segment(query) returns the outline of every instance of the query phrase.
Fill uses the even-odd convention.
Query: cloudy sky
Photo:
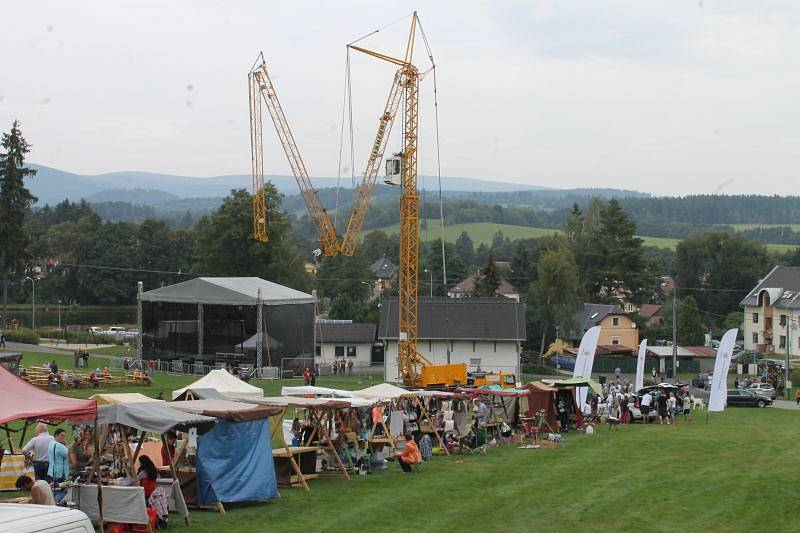
[[[214,1],[33,1],[6,3],[0,45],[4,51],[0,80],[0,128],[6,130],[14,118],[22,120],[24,132],[34,146],[31,161],[79,173],[137,170],[201,176],[249,172],[249,126],[246,76],[260,49],[264,52],[279,95],[312,176],[351,174],[349,138],[339,167],[343,101],[347,43],[417,10],[437,64],[442,174],[557,187],[620,187],[670,195],[710,192],[800,194],[800,111],[800,2],[739,0],[447,2],[357,1],[316,2]],[[394,69],[364,55],[351,57],[353,147],[356,172],[363,167]],[[421,171],[436,172],[432,75],[422,85]],[[402,54],[408,17],[359,43],[396,55]],[[270,129],[265,136],[268,173],[287,174],[289,169]],[[429,63],[422,45],[415,58],[422,71]],[[400,147],[395,133],[390,150]]]

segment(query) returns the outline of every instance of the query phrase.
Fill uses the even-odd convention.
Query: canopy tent
[[[558,392],[565,390],[550,386],[540,381],[527,383],[524,387],[527,391],[528,395],[528,411],[520,414],[534,420],[538,420],[537,416],[541,414],[549,427],[550,431],[554,431],[557,427],[558,415],[557,407],[558,403]],[[542,428],[542,424],[540,420],[537,426],[537,430]],[[569,394],[570,398],[574,405],[574,396]]]
[[[219,421],[212,429],[198,438],[197,461],[197,496],[199,505],[219,505],[226,502],[257,501],[278,497],[278,491],[274,463],[272,457],[271,435],[269,417],[282,414],[283,408],[225,400],[197,400],[193,401],[170,402],[171,406],[180,411],[217,417]]]
[[[356,397],[352,391],[343,390],[312,386],[299,386],[295,387],[282,387],[281,392],[281,396],[326,397],[334,398],[339,401],[345,401],[349,403],[351,407],[357,408],[364,407],[370,407],[375,404],[378,400],[367,398]]]
[[[41,418],[51,420],[91,421],[97,416],[97,402],[93,400],[83,400],[70,398],[51,393],[41,389],[16,376],[4,367],[0,366],[0,413],[0,425],[16,420]]]
[[[283,408],[228,400],[206,399],[202,400],[186,401],[180,401],[170,402],[168,405],[173,408],[185,412],[218,418],[222,418],[234,421],[246,421],[267,418],[280,414]]]
[[[142,293],[140,297],[141,301],[219,305],[257,305],[260,290],[261,305],[275,305],[316,303],[314,296],[274,283],[255,277],[200,277],[180,283],[152,290]]]
[[[89,398],[97,401],[98,405],[125,404],[148,402],[163,402],[163,400],[154,399],[139,393],[117,393],[113,394],[97,394],[93,395]]]
[[[316,398],[298,397],[281,396],[277,397],[266,397],[243,400],[250,403],[280,407],[310,408],[331,409],[337,409],[348,408],[352,405],[345,399]]]
[[[98,423],[104,425],[119,424],[145,432],[163,434],[172,429],[178,428],[185,429],[194,426],[212,426],[217,419],[211,417],[188,413],[172,408],[167,403],[157,402],[122,403],[99,406],[97,417]]]
[[[313,386],[304,386],[288,387],[284,386],[281,390],[281,396],[301,396],[305,395],[324,396],[328,396],[342,398],[350,398],[355,397],[354,392],[344,390]]]
[[[324,421],[323,411],[327,410],[346,409],[351,407],[350,399],[340,399],[281,396],[279,397],[265,397],[245,400],[246,402],[280,408],[280,416],[273,428],[271,438],[275,438],[277,432],[282,443],[282,447],[274,450],[273,456],[285,458],[294,472],[298,484],[309,490],[307,480],[310,477],[302,472],[294,455],[303,452],[315,452],[326,449],[330,451],[343,477],[349,479],[349,475],[337,451]],[[276,431],[283,426],[283,420],[288,407],[304,409],[308,410],[309,418],[313,428],[304,445],[299,447],[290,447],[287,443],[283,431]],[[317,435],[320,444],[319,448],[310,445]],[[291,476],[289,484],[293,484]]]
[[[184,388],[177,390],[172,393],[172,399],[174,400],[182,396],[187,390],[208,389],[214,389],[227,399],[236,400],[248,400],[263,397],[263,390],[259,388],[244,382],[222,369],[217,369],[211,371],[206,375]]]
[[[602,393],[602,386],[595,381],[589,378],[577,377],[572,378],[558,379],[543,379],[542,381],[544,384],[558,388],[579,387],[590,387],[595,393]]]
[[[527,394],[527,390],[519,389],[511,389],[503,388],[498,385],[487,385],[477,388],[461,388],[457,389],[459,392],[471,395],[477,395],[482,394],[494,396],[509,397],[519,397]]]
[[[434,423],[431,419],[424,402],[420,401],[422,396],[421,391],[414,391],[401,388],[389,383],[382,383],[361,390],[353,391],[356,396],[376,400],[383,402],[395,401],[403,399],[409,399],[415,407],[419,408],[422,416],[427,422],[438,442],[447,455],[449,455],[441,434],[436,428]],[[368,437],[368,441],[373,444],[388,444],[395,449],[395,443],[388,428],[382,420],[378,420],[373,426]],[[376,428],[382,427],[383,435],[375,436]]]
[[[396,400],[401,398],[419,396],[416,392],[401,388],[389,383],[382,383],[364,389],[353,391],[353,394],[359,397],[378,399],[384,401]]]
[[[228,401],[226,397],[216,389],[210,388],[194,388],[190,386],[187,388],[182,389],[181,395],[173,400],[224,400]]]

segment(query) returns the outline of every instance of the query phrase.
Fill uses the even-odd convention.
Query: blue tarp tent
[[[212,430],[198,437],[197,462],[197,504],[202,505],[247,501],[258,501],[277,497],[278,490],[272,453],[269,416],[280,413],[280,409],[224,400],[199,400],[169,403],[178,409],[218,417],[219,421]]]

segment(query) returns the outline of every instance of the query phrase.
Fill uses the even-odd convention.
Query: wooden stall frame
[[[278,429],[282,430],[279,432],[280,440],[283,446],[280,450],[285,451],[285,456],[289,461],[291,466],[297,476],[299,484],[307,491],[311,491],[303,475],[299,466],[295,460],[290,448],[286,442],[282,429],[284,418],[288,407],[283,407],[281,413],[274,416],[277,418],[277,422],[273,426],[270,438],[273,440]],[[278,451],[280,456],[280,451],[273,448],[273,452]],[[290,487],[292,484],[290,478]]]

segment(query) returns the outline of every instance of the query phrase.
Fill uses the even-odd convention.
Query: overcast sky
[[[0,41],[4,56],[0,70],[0,129],[6,130],[17,117],[34,148],[30,161],[80,173],[137,170],[203,176],[249,172],[249,126],[246,75],[260,49],[264,51],[276,88],[312,176],[337,176],[347,43],[417,9],[437,64],[442,174],[557,187],[619,187],[670,195],[710,192],[800,194],[800,111],[800,1],[738,0],[449,2],[351,1],[312,2],[232,1],[17,1],[5,3]],[[366,56],[351,57],[355,170],[363,168],[394,68]],[[421,172],[435,174],[433,77],[422,81]],[[360,43],[400,56],[409,24],[408,17]],[[265,134],[268,173],[290,173],[271,128]],[[421,70],[429,63],[421,45],[415,58]],[[350,155],[346,148],[342,173],[350,175]],[[399,148],[399,121],[389,150]]]

